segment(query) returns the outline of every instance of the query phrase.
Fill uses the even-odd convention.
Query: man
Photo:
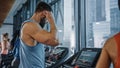
[[[96,66],[96,68],[109,68],[112,61],[114,68],[120,68],[120,31],[119,33],[107,40],[102,50],[102,52],[98,62]],[[120,0],[118,0],[119,8],[120,10]]]
[[[31,18],[30,19],[30,20],[25,21],[23,24],[21,28],[20,41],[21,45],[20,46],[20,63],[19,68],[44,68],[45,66],[44,67],[45,61],[44,63],[45,59],[44,61],[45,58],[44,47],[42,44],[44,44],[52,46],[57,46],[59,44],[57,39],[56,38],[56,34],[57,30],[55,24],[51,11],[52,11],[51,7],[46,3],[44,2],[40,2],[36,8],[35,12]],[[47,19],[49,21],[50,27],[50,32],[47,31],[41,28],[43,27],[39,26],[39,24],[44,24],[46,23],[40,21],[44,19]]]

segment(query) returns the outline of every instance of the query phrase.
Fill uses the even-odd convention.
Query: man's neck
[[[38,23],[40,22],[40,18],[39,20],[40,17],[39,17],[35,14],[29,19],[33,20]]]

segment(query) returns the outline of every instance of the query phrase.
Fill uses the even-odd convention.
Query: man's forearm
[[[59,45],[59,41],[57,40],[52,39],[47,41],[46,42],[47,45],[55,46]]]
[[[54,22],[55,21],[51,21],[50,26],[50,31],[53,36],[56,37],[57,29]]]
[[[52,13],[48,12],[47,12],[46,16],[50,24],[50,32],[52,37],[56,39],[55,36],[56,38],[56,33],[57,31],[54,20]]]

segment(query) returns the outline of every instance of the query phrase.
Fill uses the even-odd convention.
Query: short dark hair
[[[4,33],[3,35],[4,37],[8,36],[8,33]]]
[[[35,12],[40,12],[46,10],[46,11],[50,11],[51,13],[52,9],[51,6],[45,2],[41,1],[41,3],[40,1],[36,8]]]

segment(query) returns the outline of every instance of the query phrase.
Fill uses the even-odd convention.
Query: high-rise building
[[[86,0],[86,39],[87,45],[85,46],[90,47],[94,47],[94,43],[93,30],[93,24],[96,20],[96,13],[95,15],[96,11],[96,6],[95,6],[96,4],[96,0]]]
[[[110,21],[111,29],[110,27],[111,31],[111,35],[115,34],[115,33],[120,31],[120,12],[118,8],[118,0],[110,0]]]
[[[107,20],[106,19],[105,6],[105,0],[96,0],[96,22],[103,21]]]
[[[105,0],[86,0],[86,37],[87,47],[95,47],[96,46],[95,42],[96,43],[95,37],[96,31],[94,29],[94,24],[96,24],[98,22],[99,23],[98,26],[102,28],[99,24],[100,24],[104,25],[104,23],[107,24],[105,23],[110,24],[108,23],[110,20],[110,14],[109,16],[110,12],[107,11],[110,9],[107,9],[109,4],[106,4],[108,0],[107,1]],[[107,29],[111,29],[110,28],[109,24],[108,26],[106,26]],[[101,29],[100,29],[101,31],[103,30]]]

